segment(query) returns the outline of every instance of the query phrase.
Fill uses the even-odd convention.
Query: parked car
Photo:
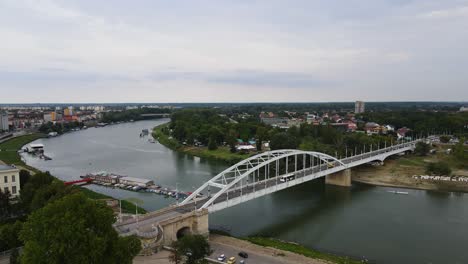
[[[230,257],[228,261],[227,260],[227,264],[235,264],[236,262],[236,258],[234,257]]]
[[[248,254],[246,252],[242,251],[238,253],[239,256],[243,258],[248,258]]]
[[[246,263],[245,260],[240,260],[239,264],[240,263],[241,264],[245,264]]]
[[[218,256],[217,260],[223,262],[226,260],[226,256],[223,254],[222,254]]]

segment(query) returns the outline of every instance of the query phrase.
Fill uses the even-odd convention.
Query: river
[[[405,190],[409,195],[401,195],[387,192],[398,188],[375,187],[355,184],[350,188],[327,186],[319,179],[233,207],[210,215],[210,227],[228,229],[235,236],[243,236],[259,234],[296,242],[312,248],[345,255],[365,257],[379,263],[468,263],[468,251],[465,247],[468,241],[468,195],[460,193],[445,193],[417,190]],[[25,154],[23,157],[27,164],[49,172],[63,180],[76,180],[81,175],[102,170],[135,177],[151,179],[157,184],[186,191],[192,191],[218,173],[227,168],[226,164],[201,159],[172,151],[157,143],[149,143],[147,137],[140,138],[141,129],[149,129],[168,120],[164,119],[121,124],[98,128],[92,128],[48,139],[40,139],[35,142],[45,144],[45,153],[53,159],[48,162]],[[137,198],[144,202],[140,205],[148,210],[155,210],[177,201],[155,194],[134,192],[93,185],[86,188],[118,198]]]

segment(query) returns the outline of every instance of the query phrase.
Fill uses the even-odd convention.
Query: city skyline
[[[0,104],[17,103],[134,103],[259,102],[352,102],[359,100],[374,102],[401,101],[466,101],[468,97],[468,77],[464,72],[468,64],[468,57],[465,46],[468,41],[468,1],[367,1],[359,0],[342,3],[335,1],[248,1],[203,1],[195,3],[188,1],[140,1],[129,3],[117,1],[112,5],[91,1],[6,1],[0,1],[0,32],[2,36],[0,68]]]

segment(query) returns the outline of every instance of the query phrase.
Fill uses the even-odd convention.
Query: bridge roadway
[[[408,150],[416,144],[414,142],[405,143],[345,158],[340,160],[345,166],[336,161],[328,162],[334,165],[331,169],[327,163],[324,163],[294,172],[294,183],[290,182],[280,182],[279,180],[282,175],[272,177],[256,182],[234,188],[225,193],[221,194],[208,208],[211,213],[264,195],[269,193],[290,187],[310,180],[310,179],[299,181],[307,176],[316,175],[313,179],[317,178],[376,160],[380,158],[384,159],[388,156],[393,155]],[[155,227],[159,223],[185,214],[195,210],[200,209],[210,199],[211,195],[200,197],[192,202],[184,205],[174,205],[166,209],[165,213],[152,215],[158,211],[144,215],[138,216],[138,222],[134,218],[121,223],[116,224],[116,229],[123,235],[129,235],[134,233],[137,228],[141,231],[148,232]],[[231,204],[226,206],[230,201],[236,201]],[[246,200],[241,197],[247,197],[252,196]],[[216,206],[222,204],[224,206]]]

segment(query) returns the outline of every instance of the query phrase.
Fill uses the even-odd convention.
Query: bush
[[[451,137],[449,136],[444,135],[439,137],[440,141],[440,142],[444,143],[448,143],[450,141]]]
[[[417,142],[416,145],[414,152],[418,155],[423,156],[427,155],[429,153],[430,149],[430,145],[423,142]]]
[[[451,174],[451,170],[448,164],[444,162],[437,162],[435,163],[428,163],[426,166],[426,173],[432,175],[443,175],[448,176]]]

